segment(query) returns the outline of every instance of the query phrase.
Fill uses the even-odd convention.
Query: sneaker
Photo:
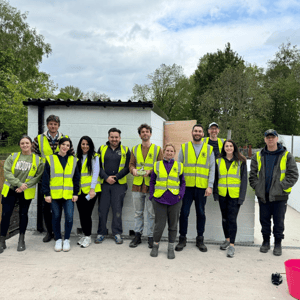
[[[123,242],[123,240],[120,234],[117,234],[114,236],[116,244],[122,244]]]
[[[229,246],[228,250],[227,251],[227,257],[233,258],[234,256],[235,250],[234,246]]]
[[[225,250],[229,247],[230,243],[230,242],[226,240],[220,245],[220,249],[223,250]]]
[[[84,236],[80,238],[77,243],[78,245],[82,245],[83,242],[85,238],[85,236]]]
[[[91,238],[92,237],[88,236],[84,238],[84,240],[81,245],[82,248],[86,248],[86,247],[90,246],[91,242]]]
[[[56,252],[60,252],[62,249],[63,248],[62,243],[62,239],[57,239],[59,240],[56,240],[54,249]]]
[[[68,252],[70,249],[70,243],[69,239],[65,239],[63,243],[63,250],[64,252]]]
[[[94,243],[99,244],[103,242],[104,238],[104,236],[102,235],[97,235],[97,237],[94,241]]]

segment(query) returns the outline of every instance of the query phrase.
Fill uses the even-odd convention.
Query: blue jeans
[[[135,217],[134,215],[135,224],[134,231],[141,234],[143,233],[144,225],[144,211],[146,205],[147,215],[147,231],[148,237],[153,237],[153,231],[154,227],[155,215],[152,203],[153,202],[149,200],[149,193],[136,192],[132,192],[133,198],[133,203],[135,211]]]
[[[70,200],[66,200],[62,199],[56,200],[52,199],[51,208],[52,206],[52,223],[53,231],[55,236],[55,240],[61,239],[62,238],[61,233],[61,223],[62,209],[64,209],[65,217],[65,233],[64,238],[69,240],[73,224],[74,204],[75,203]]]
[[[179,228],[179,232],[181,236],[186,236],[187,232],[188,224],[188,219],[190,211],[190,208],[192,204],[193,200],[195,200],[195,204],[197,223],[197,235],[202,237],[205,229],[205,224],[206,220],[205,211],[206,200],[205,193],[205,189],[198,188],[194,187],[186,187],[185,194],[182,201],[182,205],[180,215],[179,224],[180,224]]]

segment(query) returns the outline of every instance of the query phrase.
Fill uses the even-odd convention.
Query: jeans
[[[152,203],[153,202],[149,200],[149,193],[136,192],[132,192],[133,198],[133,203],[135,211],[135,217],[134,215],[135,224],[134,231],[141,234],[143,233],[144,225],[144,211],[146,205],[147,215],[147,231],[148,237],[153,237],[153,231],[154,227],[155,215]]]
[[[51,203],[52,209],[52,221],[53,231],[55,236],[55,240],[61,239],[62,238],[61,231],[61,223],[62,209],[64,209],[65,217],[65,233],[64,238],[69,240],[73,224],[74,204],[75,203],[70,200],[61,199],[55,200],[53,198]]]
[[[188,219],[190,211],[190,208],[192,204],[193,200],[195,200],[195,205],[197,221],[197,235],[202,237],[204,232],[206,219],[205,212],[206,198],[205,193],[205,189],[198,188],[194,187],[186,187],[185,194],[182,201],[182,205],[179,222],[180,226],[179,228],[179,232],[181,236],[186,236],[187,232],[188,224]]]

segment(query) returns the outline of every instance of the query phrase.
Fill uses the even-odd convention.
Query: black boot
[[[6,237],[4,236],[0,236],[0,255],[4,250],[5,248],[6,250],[6,242],[5,244]]]
[[[168,259],[174,259],[175,257],[174,247],[174,243],[169,243],[168,246],[168,251],[167,255]]]
[[[158,256],[158,252],[159,244],[157,243],[153,243],[153,245],[150,255],[152,257],[157,257]]]
[[[276,256],[281,256],[282,254],[282,250],[281,239],[277,238],[275,238],[275,243],[273,251],[273,254]]]
[[[179,242],[175,248],[176,251],[182,251],[183,249],[186,245],[186,237],[184,236],[179,236]]]
[[[19,239],[17,250],[18,251],[24,251],[26,249],[25,244],[25,239],[24,241],[25,237],[25,234],[20,234]]]
[[[134,238],[129,245],[129,247],[134,248],[138,246],[142,241],[141,240],[141,233],[135,233],[135,237]]]
[[[196,241],[196,247],[198,247],[201,252],[207,252],[207,248],[204,243],[204,237],[202,236],[197,236]]]
[[[264,236],[263,238],[263,242],[261,247],[260,248],[260,252],[265,253],[267,253],[270,248],[270,237],[268,236]]]
[[[153,237],[148,237],[148,248],[153,248]]]
[[[43,238],[43,242],[46,242],[44,243],[49,242],[50,242],[54,236],[52,233],[47,232],[46,236]]]

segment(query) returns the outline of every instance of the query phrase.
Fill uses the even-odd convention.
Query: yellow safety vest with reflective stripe
[[[67,200],[72,199],[73,195],[73,178],[75,171],[78,159],[75,157],[70,155],[64,170],[62,166],[57,155],[51,155],[46,157],[46,159],[50,166],[50,194],[53,199],[63,199]]]
[[[38,139],[39,150],[41,154],[42,160],[45,164],[46,158],[45,160],[46,156],[49,156],[53,154],[53,151],[49,143],[49,141],[45,135],[43,134],[39,135],[38,134],[37,141]],[[55,152],[59,152],[59,147],[58,145],[55,151]],[[65,137],[68,138],[67,134],[66,136],[64,136],[63,135],[59,138]]]
[[[130,149],[126,146],[120,145],[121,151],[121,158],[118,171],[119,172],[123,169],[124,169],[126,162],[126,155],[129,150]],[[106,151],[107,151],[108,145],[102,145],[100,148],[100,154],[102,166],[103,170],[105,170],[104,159]],[[127,176],[125,176],[117,181],[120,184],[126,184],[127,182]],[[101,179],[101,183],[103,183],[104,179]]]
[[[213,151],[213,147],[209,145],[204,143],[197,159],[194,148],[192,142],[187,142],[189,143],[182,144],[183,161],[184,173],[187,188],[188,187],[193,187],[202,188],[206,189],[208,187],[209,171],[210,161],[210,157]]]
[[[280,182],[284,180],[286,171],[287,156],[289,152],[287,150],[284,155],[282,157],[280,163],[281,176],[280,177]],[[260,151],[256,153],[257,160],[258,166],[258,171],[257,176],[259,179],[259,173],[261,169],[261,153]],[[282,191],[284,191],[288,193],[290,193],[292,189],[292,187],[289,188]]]
[[[218,158],[217,161],[218,170],[219,174],[218,187],[218,192],[220,196],[225,197],[226,197],[227,193],[227,189],[228,190],[229,196],[232,198],[239,198],[240,192],[240,186],[241,182],[240,175],[240,162],[235,162],[237,161],[232,162],[230,167],[227,171],[225,159],[223,158]]]
[[[87,158],[86,158],[81,168],[81,173],[80,188],[79,195],[81,194],[81,190],[84,194],[88,194],[90,192],[92,180],[93,175],[89,173],[87,166]],[[100,178],[98,175],[97,183],[95,187],[95,191],[96,193],[101,191],[101,183]],[[98,155],[96,153],[93,158],[94,158]]]
[[[41,161],[40,157],[34,154],[32,154],[32,163],[31,168],[25,181],[25,183],[34,178],[35,175],[37,171],[39,165]],[[34,187],[28,188],[24,191],[24,198],[28,200],[35,198],[36,186],[37,185],[32,186]],[[11,170],[13,175],[15,172],[15,167],[18,160],[21,154],[21,152],[16,152],[18,153],[12,153],[13,164]],[[3,185],[2,194],[5,198],[6,197],[9,191],[9,189],[11,185],[6,179]]]
[[[168,174],[165,168],[163,161],[159,161],[154,164],[154,171],[157,177],[156,180],[154,195],[155,198],[159,198],[168,190],[170,190],[174,195],[178,195],[180,190],[180,181],[179,176],[182,175],[183,171],[183,164],[176,161],[174,161],[172,168]]]
[[[154,168],[154,164],[157,160],[160,149],[160,146],[159,146],[152,144],[151,145],[148,152],[145,160],[144,160],[141,147],[141,144],[138,145],[133,147],[132,151],[136,159],[136,169],[141,169],[143,165],[144,166],[144,170],[151,170]],[[143,181],[144,179],[145,181],[145,185],[150,186],[150,178],[151,177],[135,176],[133,182],[134,185],[142,185]]]
[[[226,140],[226,139],[217,138],[219,150],[220,154],[221,153],[223,145]],[[202,138],[202,142],[208,144],[209,140],[209,137],[205,137],[207,138]]]

